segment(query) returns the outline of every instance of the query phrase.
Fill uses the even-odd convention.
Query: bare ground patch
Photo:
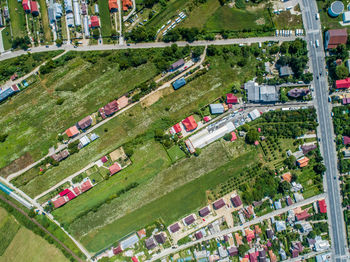
[[[156,92],[149,96],[141,102],[141,105],[143,108],[148,107],[155,103],[161,98],[166,95],[170,94],[170,93],[174,92],[173,88],[169,86],[169,87],[163,89]]]
[[[31,155],[28,152],[24,154],[24,155],[17,159],[13,161],[7,166],[0,169],[0,176],[5,177],[5,178],[11,174],[20,170],[24,168],[34,162],[34,161]]]

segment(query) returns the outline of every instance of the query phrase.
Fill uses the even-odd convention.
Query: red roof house
[[[67,202],[65,198],[63,197],[59,197],[57,200],[53,201],[54,207],[57,208],[61,207],[63,205]]]
[[[69,193],[67,195],[68,199],[71,200],[75,198],[76,198],[76,196],[73,192],[69,191]]]
[[[182,127],[181,129],[180,123],[175,124],[173,127],[172,127],[175,133],[180,133],[182,131]]]
[[[79,131],[77,127],[75,126],[73,126],[71,127],[64,132],[66,133],[69,138],[70,136],[70,138],[75,136],[79,134]]]
[[[350,144],[350,137],[348,136],[343,136],[343,144],[346,145]]]
[[[90,180],[85,181],[80,187],[82,193],[83,191],[83,193],[87,191],[91,188],[92,188],[92,185]]]
[[[123,252],[123,249],[120,244],[115,248],[113,248],[113,254],[116,255]]]
[[[122,0],[123,7],[123,11],[127,11],[128,9],[132,7],[132,3],[131,0]]]
[[[103,156],[101,159],[102,164],[103,163],[106,163],[108,160],[107,156]]]
[[[113,100],[113,101],[109,103],[105,106],[104,107],[104,112],[106,116],[110,116],[112,115],[119,110],[118,103],[116,100]],[[92,22],[92,18],[91,16],[91,20]],[[97,28],[99,26],[98,24]],[[92,23],[91,24],[92,26]]]
[[[79,194],[80,196],[81,192],[79,188],[78,187],[74,187],[76,188],[73,188],[74,193],[78,196]]]
[[[245,233],[247,241],[247,242],[251,242],[255,237],[254,231],[249,228],[247,228],[245,229]]]
[[[210,116],[206,116],[204,118],[203,116],[203,120],[206,122],[209,122],[211,120]]]
[[[66,188],[68,189],[65,189],[59,193],[60,196],[64,196],[68,194],[70,191],[71,193],[70,189]]]
[[[198,125],[195,120],[193,116],[194,115],[192,115],[188,117],[183,120],[182,123],[185,127],[187,132],[191,131],[197,128]]]
[[[38,16],[39,14],[39,12],[38,5],[36,1],[32,1],[30,2],[31,12],[33,16]]]
[[[327,213],[327,206],[324,198],[323,200],[319,200],[318,203],[318,205],[320,213]]]
[[[139,261],[135,255],[133,258],[132,256],[132,261],[135,262],[139,262]]]
[[[339,45],[342,44],[346,44],[348,35],[347,33],[347,29],[333,29],[325,32],[325,45],[326,49],[331,49],[335,48]]]
[[[231,93],[228,93],[226,96],[226,103],[229,104],[234,104],[238,103],[238,98]]]
[[[100,26],[100,24],[99,20],[97,16],[91,16],[90,19],[90,27],[92,28],[96,28]]]
[[[231,134],[232,138],[231,136],[231,142],[237,140],[237,137],[235,132],[232,132]]]
[[[30,13],[30,4],[29,0],[23,0],[22,2],[22,6],[24,10],[26,13]]]
[[[336,81],[336,88],[339,89],[346,89],[350,87],[350,78],[345,78],[347,79],[337,80]]]
[[[310,214],[306,211],[308,210],[304,210],[304,211],[298,214],[296,214],[296,217],[298,221],[304,220],[310,217]]]
[[[118,10],[118,5],[117,0],[109,0],[108,3],[109,7],[109,11],[112,12],[117,12]]]
[[[114,164],[109,167],[110,175],[114,175],[115,174],[121,170],[121,167],[119,163],[115,162]]]

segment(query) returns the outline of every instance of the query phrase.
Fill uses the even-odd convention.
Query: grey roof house
[[[210,104],[209,107],[210,105],[210,110],[211,114],[220,114],[224,113],[225,109],[224,111],[224,106],[221,104]]]
[[[243,85],[247,93],[247,100],[250,102],[257,102],[270,103],[277,102],[279,99],[279,94],[277,88],[274,86],[268,86],[264,85],[260,86],[256,82],[252,81],[249,81]]]

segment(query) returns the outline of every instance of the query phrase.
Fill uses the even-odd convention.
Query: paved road
[[[318,200],[324,199],[327,194],[323,193],[294,204],[274,211],[265,215],[261,216],[239,226],[229,228],[220,232],[216,234],[210,235],[199,240],[187,243],[176,248],[169,248],[165,249],[160,253],[154,255],[150,261],[154,261],[163,257],[169,256],[171,254],[176,253],[184,249],[186,249],[201,242],[226,235],[235,232],[244,230],[246,228],[259,223],[272,217],[288,212],[289,210],[304,206],[314,202]]]
[[[174,43],[156,42],[151,43],[142,43],[126,45],[104,45],[82,46],[75,48],[71,45],[63,45],[59,47],[52,45],[47,48],[44,46],[35,47],[31,48],[30,52],[33,53],[49,51],[58,50],[64,50],[71,51],[69,50],[80,51],[90,51],[109,50],[130,49],[159,48],[163,48],[167,46],[170,46]],[[233,39],[229,39],[209,41],[195,41],[191,43],[183,41],[175,42],[179,46],[184,46],[188,45],[193,46],[219,45],[242,44],[247,44],[263,42],[270,41],[293,41],[298,37],[292,36],[290,37],[261,37],[249,38]],[[0,57],[0,61],[11,58],[19,56],[27,53],[27,51],[21,50],[16,51],[3,53]],[[302,36],[298,38],[303,38]]]
[[[320,21],[315,19],[317,10],[316,0],[302,0],[302,11],[304,26],[306,30],[306,40],[308,44],[309,54],[311,66],[314,76],[315,94],[316,106],[319,123],[318,135],[321,140],[321,149],[324,159],[324,163],[327,169],[324,178],[325,189],[328,195],[328,214],[330,221],[330,233],[332,241],[333,255],[333,259],[338,262],[343,261],[349,261],[346,243],[346,234],[341,204],[340,191],[338,179],[337,161],[337,157],[334,140],[334,134],[332,121],[330,113],[330,106],[328,102],[328,80],[325,73],[325,54],[322,45],[322,34]],[[317,48],[313,45],[317,39],[321,46]]]

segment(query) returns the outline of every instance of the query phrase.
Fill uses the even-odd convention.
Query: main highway
[[[320,147],[324,159],[324,163],[327,169],[324,176],[324,184],[326,192],[328,196],[328,214],[330,225],[330,232],[332,243],[333,261],[341,262],[349,261],[348,252],[346,242],[346,234],[341,201],[338,171],[337,166],[337,157],[334,139],[334,133],[331,114],[331,108],[328,102],[329,93],[328,88],[329,86],[326,73],[325,64],[325,54],[322,43],[322,33],[320,21],[315,17],[318,10],[317,5],[315,0],[301,0],[301,6],[304,26],[306,31],[306,40],[308,45],[310,66],[314,76],[315,104],[317,112],[319,125],[318,130],[318,136],[320,140]],[[316,39],[319,43],[319,46],[316,45]]]

